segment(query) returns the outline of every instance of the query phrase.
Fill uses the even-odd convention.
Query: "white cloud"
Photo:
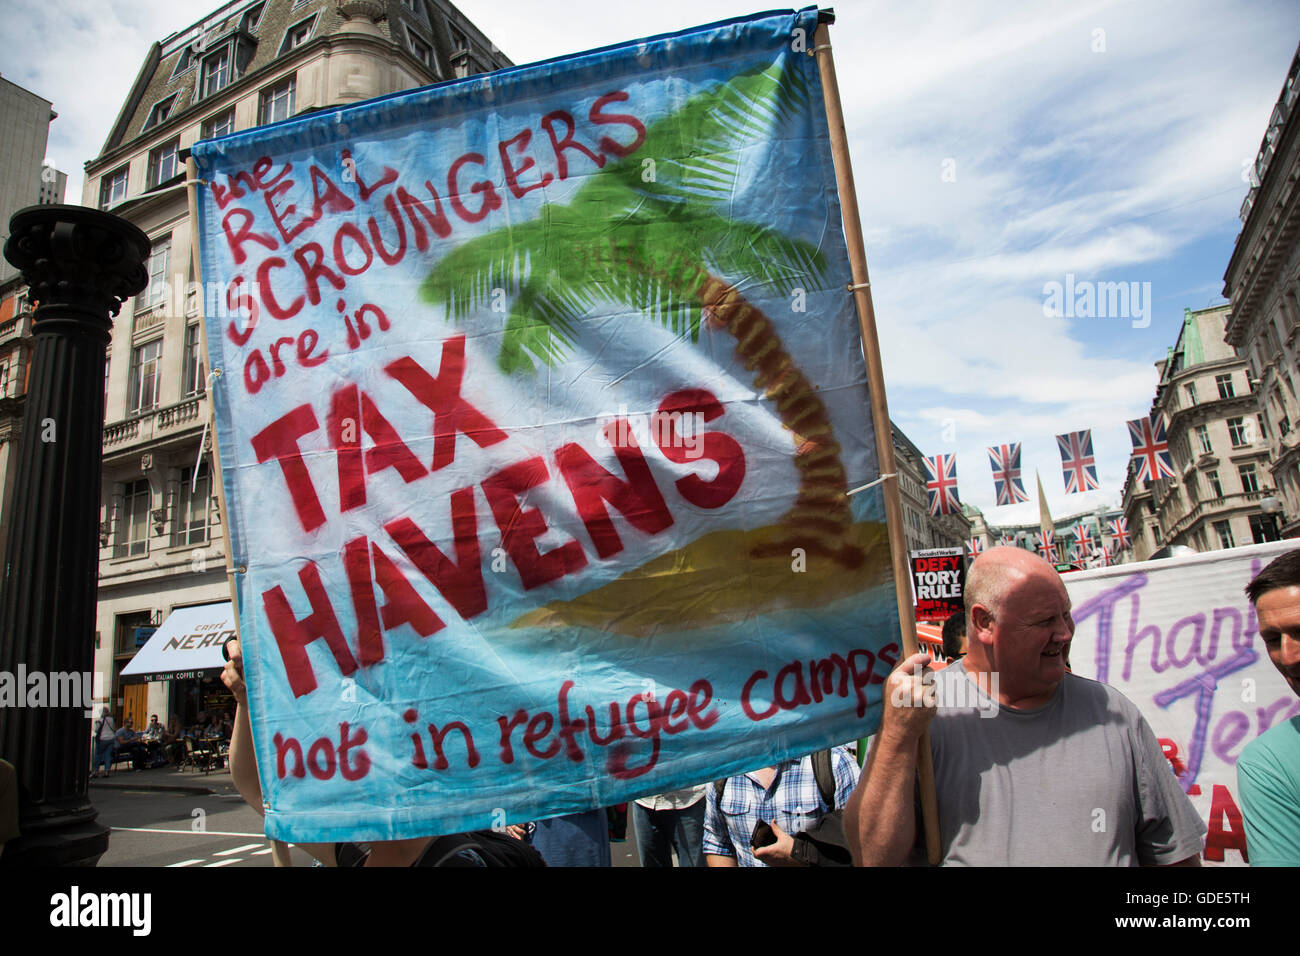
[[[105,3],[100,0],[57,0],[24,6],[21,13],[11,12],[6,18],[7,78],[51,102],[58,117],[51,125],[46,157],[68,175],[66,202],[80,204],[84,163],[98,154],[148,52],[151,43],[185,27],[220,5],[212,0],[134,0],[130,3]]]
[[[1039,290],[1065,274],[1140,279],[1160,269],[1167,289],[1157,299],[1170,311],[1217,296],[1222,268],[1209,275],[1180,266],[1179,256],[1192,244],[1221,243],[1225,267],[1246,188],[1241,162],[1254,156],[1295,46],[1294,5],[1286,0],[1254,4],[1247,13],[1208,2],[1110,2],[1043,4],[1037,0],[907,3],[840,0],[832,35],[865,233],[892,413],[928,455],[938,450],[936,428],[949,417],[958,423],[962,492],[992,504],[985,445],[1024,440],[1027,474],[1040,467],[1050,499],[1061,482],[1053,434],[1092,427],[1106,493],[1117,500],[1128,455],[1125,421],[1147,411],[1157,382],[1153,363],[1170,343],[1153,334],[1136,335],[1125,320],[1045,319]],[[151,44],[217,8],[217,0],[52,0],[8,17],[6,77],[54,102],[50,155],[70,176],[69,200],[80,201],[81,164],[97,154]],[[533,0],[458,0],[457,6],[520,64],[735,16],[734,0],[661,0],[649,6],[573,0],[558,14],[541,11]]]

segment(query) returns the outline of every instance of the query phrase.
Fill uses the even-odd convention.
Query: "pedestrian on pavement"
[[[116,729],[109,709],[106,705],[101,712],[100,718],[95,727],[95,741],[96,751],[94,777],[107,776],[116,753]]]
[[[703,852],[703,836],[706,806],[706,793],[710,784],[706,783],[654,796],[639,798],[633,803],[633,821],[641,867],[672,867],[674,849],[679,867],[703,867],[705,863]]]

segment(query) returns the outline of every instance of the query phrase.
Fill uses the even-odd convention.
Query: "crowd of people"
[[[681,790],[640,799],[632,806],[642,865],[719,866],[896,865],[925,862],[926,850],[917,780],[918,751],[927,731],[939,821],[938,852],[941,864],[984,866],[1055,865],[1198,866],[1206,830],[1139,709],[1114,688],[1070,673],[1068,651],[1074,632],[1070,596],[1054,568],[1029,551],[1007,547],[985,551],[971,565],[965,588],[965,615],[944,635],[948,664],[940,671],[929,653],[917,653],[900,662],[884,683],[881,720],[862,770],[847,748],[840,747]],[[515,843],[516,865],[611,865],[605,810],[594,810],[480,833],[379,842],[365,846],[326,844],[303,847],[325,865],[491,865],[502,857],[496,842]],[[1300,865],[1300,717],[1293,717],[1258,737],[1243,752],[1237,768],[1251,865]],[[1260,639],[1284,679],[1300,695],[1300,550],[1272,561],[1251,583],[1246,592],[1257,607]],[[251,743],[239,642],[231,642],[223,678],[238,702],[230,751],[232,777],[245,800],[260,813],[263,805]]]
[[[200,711],[194,724],[184,725],[178,714],[172,714],[165,728],[159,722],[158,715],[154,714],[144,731],[135,730],[132,717],[125,717],[121,727],[116,727],[110,709],[105,706],[94,726],[95,753],[92,777],[106,776],[118,760],[129,758],[133,769],[142,770],[172,765],[179,766],[185,763],[187,752],[187,740],[204,748],[216,750],[216,760],[221,760],[233,733],[234,719],[233,714]]]

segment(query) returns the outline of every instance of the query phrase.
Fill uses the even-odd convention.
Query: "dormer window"
[[[202,96],[207,97],[217,92],[230,83],[231,79],[230,56],[229,47],[224,47],[209,55],[203,62],[201,85]]]
[[[279,53],[284,54],[308,41],[312,35],[317,16],[313,16],[289,28],[285,35]]]
[[[156,103],[150,112],[143,126],[143,130],[147,130],[167,120],[171,114],[177,98],[175,94]]]
[[[413,33],[408,31],[407,35],[410,50],[415,57],[429,69],[432,71],[434,67],[433,51],[431,46]]]
[[[190,46],[186,46],[181,52],[171,76],[173,79],[186,72],[194,66],[195,60],[193,50]]]
[[[260,4],[247,11],[243,16],[240,29],[255,36],[264,10],[264,5]]]

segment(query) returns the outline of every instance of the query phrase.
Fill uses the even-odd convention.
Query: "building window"
[[[1234,543],[1230,523],[1226,520],[1214,522],[1213,527],[1219,538],[1220,548],[1230,548],[1234,547]]]
[[[1259,485],[1255,465],[1251,463],[1239,465],[1238,470],[1242,485],[1243,492],[1249,493],[1259,491]]]
[[[1212,447],[1206,426],[1202,424],[1196,426],[1196,433],[1201,449],[1202,454],[1208,454],[1212,452]]]
[[[408,38],[410,49],[414,56],[431,70],[433,69],[433,54],[432,47],[417,36],[408,31]]]
[[[136,297],[135,312],[147,311],[165,302],[167,298],[170,245],[170,238],[165,238],[154,243],[148,263],[149,283],[143,291]]]
[[[1211,470],[1206,473],[1206,478],[1215,498],[1223,498],[1223,490],[1217,470]]]
[[[247,11],[243,16],[241,28],[250,34],[256,34],[265,5],[260,4]]]
[[[234,133],[235,112],[233,106],[231,108],[205,121],[202,125],[202,139],[210,139]]]
[[[200,395],[205,392],[205,372],[198,323],[187,326],[186,332],[183,382],[185,396]]]
[[[317,17],[313,16],[294,25],[287,30],[279,52],[280,54],[284,54],[306,42],[311,37]]]
[[[1249,516],[1249,522],[1253,543],[1261,543],[1279,540],[1276,518],[1271,515],[1257,514]]]
[[[128,176],[128,167],[124,166],[106,175],[101,180],[101,190],[100,205],[101,209],[105,209],[125,199],[127,194]]]
[[[149,485],[146,478],[124,484],[120,511],[118,518],[114,557],[119,558],[141,555],[147,553],[148,541],[148,523],[151,498]]]
[[[186,72],[194,66],[195,61],[192,47],[186,46],[181,52],[171,76],[171,80]]]
[[[457,52],[469,51],[470,47],[467,35],[455,27],[449,27],[453,49]]]
[[[176,100],[176,95],[175,94],[165,98],[154,105],[149,114],[142,129],[147,130],[168,119]]]
[[[1197,396],[1196,387],[1194,382],[1190,382],[1185,385],[1186,394],[1189,406],[1194,406],[1197,402]]]
[[[294,103],[295,82],[292,76],[280,83],[261,92],[259,112],[259,124],[264,125],[286,119],[293,115]]]
[[[179,144],[178,139],[174,139],[169,142],[153,149],[149,155],[148,182],[147,189],[153,189],[177,175],[178,167],[177,155]]]
[[[1261,413],[1256,416],[1260,432],[1261,439],[1266,440],[1269,438],[1264,416]]]
[[[230,47],[226,46],[205,58],[203,62],[201,88],[203,97],[210,96],[222,89],[231,82],[230,55]]]
[[[1231,443],[1234,448],[1238,448],[1248,446],[1249,442],[1243,417],[1235,417],[1227,420],[1228,427]]]
[[[180,481],[175,500],[172,546],[200,544],[208,540],[208,502],[210,494],[210,480],[206,460],[199,463],[197,479],[192,466],[180,472]]]
[[[1219,397],[1224,399],[1235,397],[1231,373],[1216,375],[1215,381],[1218,389]]]
[[[0,361],[0,398],[9,398],[9,369],[8,362],[4,362]]]
[[[133,351],[128,402],[128,414],[132,414],[147,411],[157,406],[160,392],[160,373],[159,364],[162,340],[157,339],[138,347]]]
[[[109,378],[111,359],[111,355],[106,355],[105,363],[104,382],[104,397],[103,416],[105,423],[107,420],[108,401],[109,385]]]

